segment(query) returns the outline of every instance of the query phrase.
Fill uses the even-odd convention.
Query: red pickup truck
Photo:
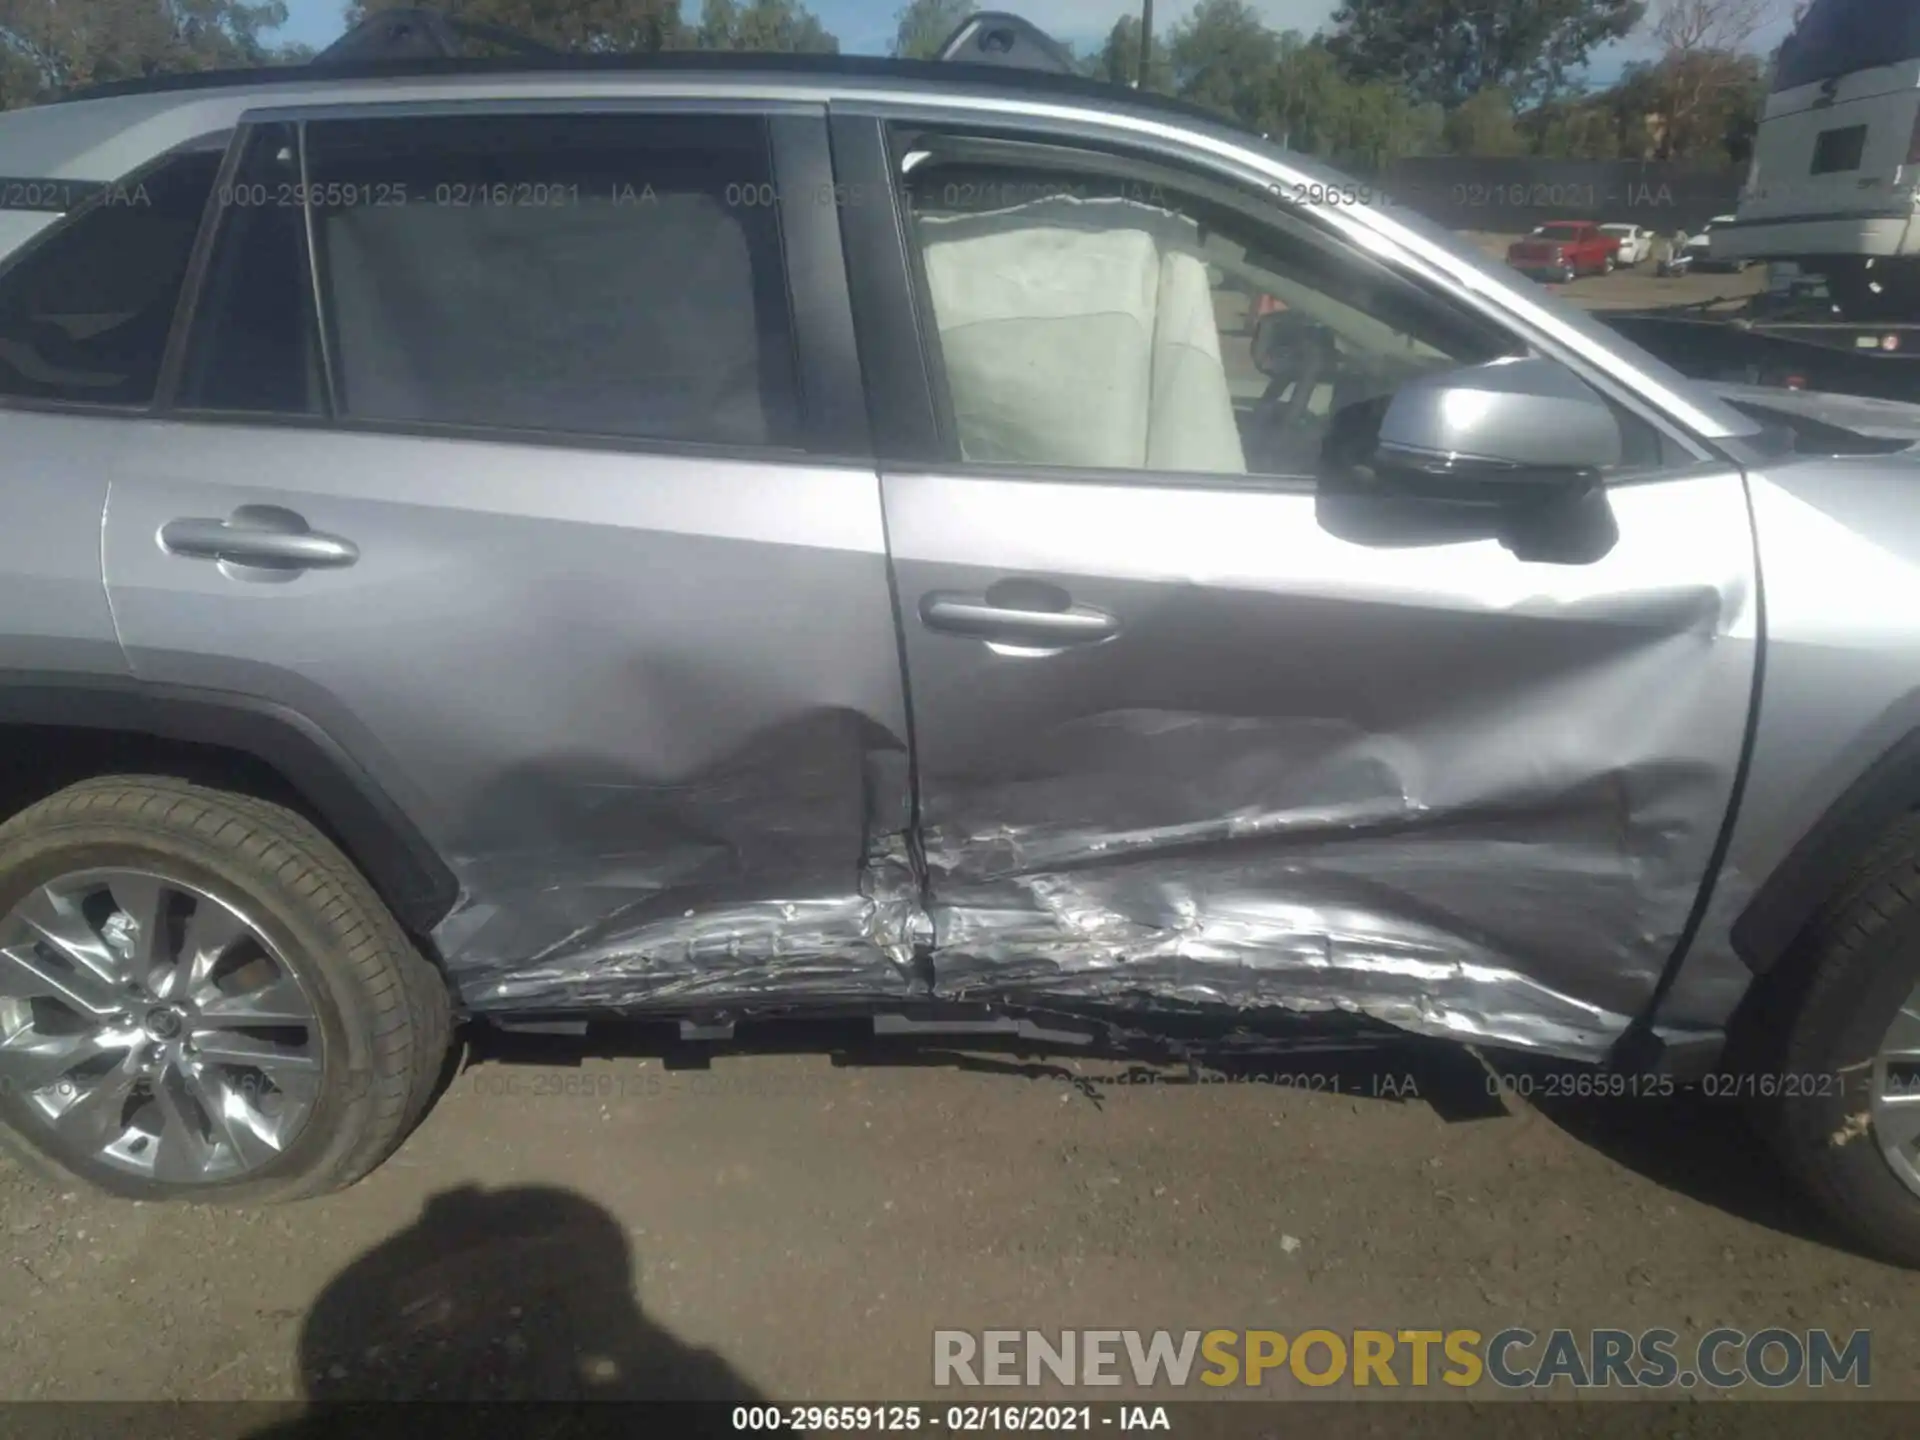
[[[1566,282],[1584,274],[1609,273],[1616,267],[1619,238],[1606,233],[1594,222],[1562,221],[1544,224],[1508,247],[1507,264],[1531,277]]]

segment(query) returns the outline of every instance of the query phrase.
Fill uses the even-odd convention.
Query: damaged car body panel
[[[1753,468],[1749,476],[1760,562],[1765,581],[1767,648],[1751,765],[1765,783],[1750,786],[1742,800],[1706,920],[1661,1005],[1657,1021],[1673,1030],[1714,1030],[1727,1024],[1758,972],[1768,970],[1879,833],[1920,804],[1920,648],[1904,623],[1920,606],[1920,538],[1911,519],[1912,487],[1920,487],[1920,451],[1874,457],[1833,457]]]
[[[401,99],[373,87],[355,107],[248,107],[226,168],[243,195],[307,181],[352,193],[436,194],[518,178],[567,206],[319,205],[307,213],[216,205],[209,264],[235,278],[200,297],[168,420],[123,432],[106,509],[104,579],[121,642],[137,679],[264,698],[304,715],[360,758],[453,872],[460,896],[428,936],[464,1009],[489,1013],[686,1003],[725,993],[894,997],[910,989],[912,898],[907,728],[881,512],[833,217],[810,197],[832,175],[821,109],[743,100],[714,117],[679,104],[596,106],[607,86],[552,76],[549,95],[492,96],[479,81]],[[245,364],[202,361],[224,339]],[[742,188],[792,205],[734,203]]]
[[[1614,426],[1633,452],[1599,493],[1610,536],[1559,555],[1522,543],[1489,511],[1335,477],[1336,416],[1360,414],[1413,379],[1533,350],[1517,318],[1491,324],[1378,245],[1366,250],[1281,206],[1237,199],[1228,174],[1200,158],[1124,160],[1048,133],[886,112],[903,225],[919,267],[885,313],[917,308],[941,428],[919,457],[882,462],[889,536],[904,629],[936,995],[953,1000],[1350,1012],[1419,1033],[1600,1060],[1649,1004],[1699,902],[1735,795],[1760,646],[1758,581],[1745,483],[1736,466],[1672,448],[1576,380],[1582,411]],[[1235,291],[1262,301],[1236,322]]]
[[[1726,471],[1615,489],[1621,541],[1595,565],[1524,564],[1489,539],[1389,548],[1332,534],[1308,494],[888,475],[889,524],[905,607],[925,592],[984,589],[1004,574],[1042,577],[1120,621],[1111,642],[1038,658],[907,622],[937,991],[957,999],[1071,997],[1355,1011],[1419,1032],[1597,1059],[1647,1002],[1695,903],[1729,802],[1754,678],[1756,589],[1742,478]]]
[[[1619,539],[1587,563],[1524,560],[1486,530],[1269,474],[1207,478],[1249,458],[1205,285],[1221,258],[1176,223],[1153,241],[1169,307],[1153,324],[1165,357],[1187,363],[1151,402],[1192,417],[1140,452],[1187,475],[1095,483],[781,455],[666,453],[529,443],[524,434],[435,435],[170,418],[130,436],[114,465],[103,554],[113,618],[136,678],[273,699],[339,737],[404,809],[458,880],[460,896],[428,938],[464,1009],[481,1015],[672,1011],[933,1000],[1347,1011],[1418,1032],[1594,1059],[1642,1009],[1685,926],[1730,799],[1754,668],[1756,586],[1742,479],[1715,464],[1611,486]],[[1117,632],[1088,648],[1009,645],[928,628],[929,600],[982,596],[1009,581],[1050,586]],[[353,565],[301,573],[295,585],[230,564],[184,564],[161,537],[179,517],[270,527],[287,517],[360,546]],[[842,323],[818,277],[852,265],[819,230],[867,223],[882,206],[820,207],[782,205],[790,285],[809,404],[846,382],[808,333]],[[340,220],[337,255],[402,255],[371,213]],[[1061,411],[1058,426],[1112,456],[1103,420]],[[358,129],[316,159],[361,154]],[[364,373],[395,391],[388,355]],[[406,644],[370,643],[405,617]]]
[[[889,996],[906,990],[898,901],[909,812],[904,714],[875,481],[871,471],[559,452],[539,447],[186,426],[157,426],[121,455],[107,530],[108,591],[137,677],[274,698],[344,740],[411,815],[456,875],[462,895],[431,937],[463,1004],[473,1011],[562,1009],[784,988]],[[233,604],[236,584],[216,567],[177,564],[154,540],[174,515],[226,515],[259,502],[296,506],[316,529],[365,540],[357,563],[275,587],[274,604]],[[397,625],[408,643],[378,643]]]

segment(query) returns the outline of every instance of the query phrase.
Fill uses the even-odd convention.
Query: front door
[[[1619,536],[1596,559],[1522,559],[1477,518],[1318,486],[1314,477],[1331,416],[1431,369],[1483,361],[1522,347],[1503,329],[1224,176],[1002,127],[894,121],[883,149],[911,253],[899,304],[918,307],[939,444],[931,454],[882,464],[886,511],[904,628],[937,989],[952,997],[1349,1010],[1420,1032],[1596,1056],[1644,1004],[1695,903],[1730,796],[1755,663],[1750,532],[1740,475],[1689,457],[1650,423],[1621,413],[1628,463],[1608,490]]]

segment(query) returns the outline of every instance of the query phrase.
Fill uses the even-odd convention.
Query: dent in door
[[[347,749],[409,814],[458,879],[461,897],[431,937],[465,1006],[487,1012],[705,1003],[797,994],[893,995],[907,992],[904,711],[875,475],[870,470],[633,455],[478,442],[269,430],[227,425],[154,424],[114,485],[106,570],[132,663],[139,677],[272,699],[306,715]],[[228,577],[213,560],[165,553],[158,535],[178,517],[228,519],[248,506],[273,506],[357,547],[355,562],[268,585]]]
[[[1521,564],[1492,540],[1392,546],[1333,533],[1311,496],[888,477],[890,522],[905,591],[978,590],[1004,574],[1042,575],[1122,621],[1118,640],[1045,658],[1012,658],[908,622],[938,991],[949,996],[1033,1000],[1054,997],[1361,1013],[1413,1031],[1598,1058],[1646,1001],[1691,909],[1728,802],[1752,682],[1755,628],[1750,533],[1738,475],[1632,486],[1614,492],[1622,539],[1593,565]]]

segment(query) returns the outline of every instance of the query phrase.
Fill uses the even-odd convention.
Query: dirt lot
[[[1103,1083],[1116,1064],[928,1051],[839,1066],[828,1056],[760,1053],[717,1057],[709,1070],[669,1069],[657,1053],[593,1057],[584,1044],[518,1042],[464,1071],[398,1158],[347,1194],[261,1214],[115,1203],[47,1187],[0,1168],[0,1217],[10,1263],[0,1267],[0,1396],[19,1398],[681,1395],[791,1399],[955,1398],[931,1386],[931,1332],[938,1328],[1244,1328],[1664,1326],[1693,1337],[1714,1326],[1874,1329],[1873,1393],[1920,1399],[1920,1348],[1908,1326],[1915,1278],[1837,1250],[1788,1202],[1732,1117],[1694,1101],[1526,1105],[1468,1062],[1393,1052],[1344,1069],[1302,1061],[1260,1083]],[[1420,1097],[1372,1098],[1376,1075]]]
[[[264,1213],[127,1205],[46,1186],[0,1160],[0,1398],[120,1399],[638,1395],[794,1399],[954,1398],[931,1386],[934,1329],[1437,1327],[1667,1327],[1693,1338],[1713,1327],[1874,1330],[1874,1395],[1920,1400],[1920,1340],[1910,1326],[1917,1279],[1839,1250],[1784,1193],[1733,1114],[1697,1099],[1527,1103],[1468,1062],[1389,1053],[1358,1070],[1299,1064],[1261,1083],[1109,1083],[1117,1064],[924,1051],[842,1066],[825,1053],[721,1055],[709,1070],[669,1069],[661,1054],[495,1044],[456,1079],[416,1135],[387,1167],[345,1195]],[[1751,277],[1618,275],[1569,287],[1592,304],[1703,299]],[[1383,1074],[1402,1098],[1373,1098]]]
[[[1742,298],[1759,293],[1764,287],[1764,270],[1756,267],[1742,273],[1702,273],[1660,278],[1651,260],[1632,269],[1616,271],[1613,275],[1586,277],[1566,285],[1544,286],[1587,308],[1597,310],[1650,308],[1688,305],[1712,300]],[[1515,235],[1471,232],[1464,236],[1494,260],[1503,260],[1509,243],[1519,237]]]

